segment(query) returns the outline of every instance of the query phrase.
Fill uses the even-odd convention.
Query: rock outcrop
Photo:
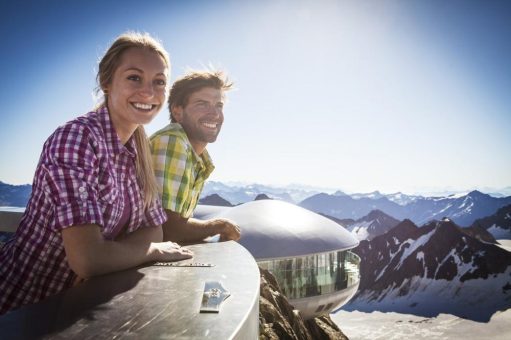
[[[259,340],[289,339],[304,340],[335,339],[337,340],[348,339],[331,319],[326,315],[305,321],[303,320],[298,311],[294,309],[280,289],[278,284],[273,275],[266,270],[260,268],[261,276],[259,312],[260,330]]]
[[[214,194],[210,195],[200,199],[199,202],[200,204],[207,205],[219,206],[232,207],[233,205],[228,201],[219,195],[217,194]]]

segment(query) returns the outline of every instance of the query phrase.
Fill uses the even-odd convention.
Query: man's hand
[[[227,241],[232,240],[236,241],[240,239],[240,229],[238,225],[231,221],[227,219],[221,218],[216,219],[212,219],[207,221],[207,222],[216,233],[220,234],[220,241]]]
[[[179,214],[169,210],[166,210],[167,216],[168,217],[167,221],[163,226],[163,240],[184,243],[202,242],[205,238],[220,234],[220,241],[225,241],[232,240],[237,241],[240,237],[240,228],[233,222],[227,219],[221,218],[206,220],[202,220],[191,218],[182,218]]]

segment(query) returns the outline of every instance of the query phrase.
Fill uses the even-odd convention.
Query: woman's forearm
[[[191,257],[191,252],[170,242],[160,243],[162,239],[162,232],[161,227],[152,227],[142,228],[118,240],[112,241],[104,239],[97,225],[83,225],[66,228],[62,232],[63,240],[68,262],[72,270],[79,276],[85,278],[122,270],[133,267],[147,262],[165,260],[169,261],[182,259]]]

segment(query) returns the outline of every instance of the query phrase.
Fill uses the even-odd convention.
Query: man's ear
[[[180,123],[182,122],[183,112],[183,107],[174,105],[171,109],[172,115],[173,118],[175,122]]]

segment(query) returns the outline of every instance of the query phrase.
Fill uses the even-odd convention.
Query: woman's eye
[[[155,83],[160,86],[166,86],[166,81],[161,79],[160,80],[156,80]]]
[[[134,81],[139,81],[141,79],[140,76],[136,75],[131,75],[126,79]]]

